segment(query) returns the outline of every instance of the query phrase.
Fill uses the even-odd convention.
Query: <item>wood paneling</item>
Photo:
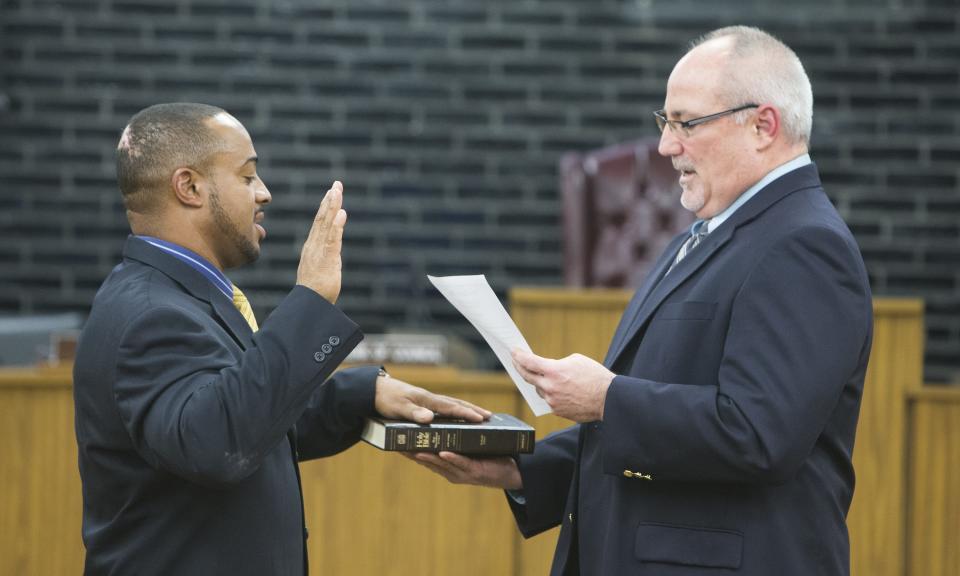
[[[0,575],[55,575],[80,574],[83,564],[83,550],[81,538],[81,501],[70,372],[65,369],[55,370],[5,371],[0,374]]]
[[[935,576],[960,574],[960,554],[953,545],[960,530],[960,390],[919,389],[922,365],[922,306],[919,302],[876,300],[874,347],[866,383],[854,459],[859,481],[849,519],[854,575],[914,575]],[[454,486],[401,457],[360,445],[336,457],[302,464],[312,574],[392,575],[501,574],[530,575],[547,574],[557,534],[556,529],[525,541],[519,536],[501,491],[467,486]],[[81,572],[83,553],[80,537],[81,503],[69,370],[0,371],[0,574],[73,574]],[[513,291],[510,310],[536,353],[559,358],[577,351],[601,360],[630,293],[619,291],[594,293],[539,289]],[[470,400],[495,410],[515,413],[536,426],[538,439],[570,422],[552,416],[534,418],[504,373],[463,372],[450,368],[423,368],[391,366],[393,375],[438,392]]]
[[[848,517],[851,546],[851,573],[857,575],[882,576],[899,576],[904,573],[905,543],[904,529],[906,508],[904,477],[906,426],[906,392],[921,387],[923,364],[923,303],[915,300],[876,299],[874,306],[874,340],[864,388],[853,459],[856,476],[855,494]]]
[[[623,311],[632,296],[632,292],[623,290],[575,290],[559,288],[516,288],[510,291],[509,307],[511,315],[532,348],[539,355],[554,358],[564,357],[573,353],[580,353],[602,362]]]
[[[907,551],[908,575],[937,576],[955,576],[960,574],[960,471],[960,388],[929,387],[909,393],[910,425],[907,486],[908,492],[908,513],[907,532],[910,536]]]
[[[520,537],[501,491],[467,486],[455,486],[397,454],[384,453],[362,443],[336,457],[304,463],[301,467],[307,520],[312,574],[425,576],[515,574]],[[82,572],[81,497],[73,423],[72,389],[69,369],[0,371],[0,575],[73,575]],[[464,398],[497,411],[519,414],[522,400],[506,374],[465,372],[449,368],[389,367],[393,375],[441,393]]]

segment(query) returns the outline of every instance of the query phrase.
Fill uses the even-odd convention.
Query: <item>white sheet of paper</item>
[[[435,277],[428,275],[428,279],[465,318],[478,330],[502,364],[535,415],[539,416],[553,412],[548,404],[538,395],[534,386],[524,380],[513,366],[510,350],[514,348],[519,348],[527,351],[531,350],[521,333],[489,285],[484,275]]]

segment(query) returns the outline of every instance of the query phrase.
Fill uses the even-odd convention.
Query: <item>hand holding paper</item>
[[[556,415],[581,423],[603,420],[607,392],[615,375],[599,362],[581,354],[573,354],[561,359],[544,358],[520,349],[513,349],[513,364],[523,379],[534,386]]]
[[[552,413],[550,406],[539,395],[535,387],[523,379],[514,367],[510,350],[517,348],[527,351],[531,349],[482,274],[470,276],[428,277],[431,282],[472,325],[478,330],[495,354],[536,416]]]

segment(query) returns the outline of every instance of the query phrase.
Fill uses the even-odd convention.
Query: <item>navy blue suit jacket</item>
[[[872,333],[872,304],[866,271],[856,242],[823,191],[815,166],[808,165],[781,176],[744,204],[668,274],[664,275],[686,235],[677,236],[659,260],[625,311],[604,363],[617,375],[608,390],[603,421],[574,426],[538,443],[535,454],[520,459],[526,506],[510,501],[523,535],[529,536],[563,523],[551,574],[694,576],[729,574],[760,576],[844,575],[849,573],[849,546],[845,520],[855,486],[851,457]]]
[[[316,293],[303,287],[293,288],[255,335],[230,300],[192,267],[132,236],[126,243],[123,260],[101,286],[81,336],[74,373],[76,427],[83,492],[83,539],[87,550],[86,575],[242,575],[304,575],[306,566],[304,521],[297,460],[333,455],[358,441],[363,417],[373,411],[376,367],[330,374],[363,337],[356,325]]]

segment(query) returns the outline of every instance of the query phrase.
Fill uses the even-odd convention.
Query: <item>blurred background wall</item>
[[[926,300],[926,381],[960,380],[960,12],[957,0],[772,0],[729,2],[698,0],[334,0],[0,0],[0,316],[13,317],[73,313],[82,319],[100,282],[117,261],[128,229],[114,178],[113,151],[126,120],[141,108],[160,101],[198,100],[224,107],[249,127],[261,159],[261,174],[274,195],[265,223],[269,234],[257,265],[230,273],[264,317],[293,285],[300,246],[320,198],[333,179],[343,179],[350,218],[345,237],[342,306],[368,332],[409,329],[455,334],[479,344],[479,336],[429,284],[424,275],[484,273],[501,297],[511,285],[559,285],[563,279],[558,162],[564,151],[583,151],[657,133],[649,111],[662,106],[666,80],[685,43],[702,32],[733,23],[758,25],[778,35],[798,53],[811,75],[816,99],[812,151],[828,191],[860,242],[876,295],[920,296]]]

